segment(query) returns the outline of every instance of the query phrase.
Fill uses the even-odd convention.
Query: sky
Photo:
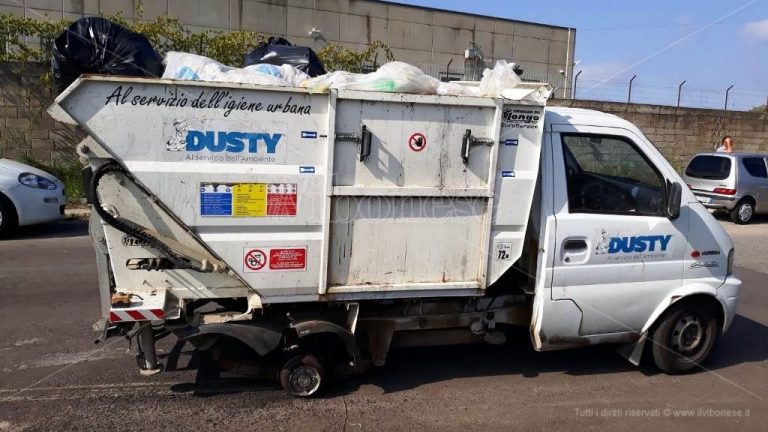
[[[726,88],[733,84],[732,102],[738,109],[765,103],[768,93],[768,0],[546,0],[542,1],[496,0],[477,1],[443,0],[397,0],[403,3],[576,28],[575,72],[582,70],[580,89],[597,97],[625,91],[623,83],[636,74],[635,85],[642,98],[676,98],[678,84],[685,80],[683,104],[696,105],[722,104]],[[596,85],[606,78],[612,82]]]

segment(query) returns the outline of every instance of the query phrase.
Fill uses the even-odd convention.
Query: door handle
[[[461,157],[464,163],[468,163],[469,159],[470,151],[470,147],[474,145],[481,145],[492,146],[495,142],[491,139],[483,138],[479,138],[472,135],[471,129],[466,129],[465,133],[462,137],[461,152]]]
[[[564,241],[563,249],[570,252],[579,252],[587,249],[587,244],[585,240],[579,239],[573,239]]]
[[[371,146],[372,132],[364,125],[362,125],[360,135],[353,133],[336,133],[335,137],[335,141],[343,141],[359,143],[360,147],[359,157],[359,161],[363,162],[370,156],[371,150]]]

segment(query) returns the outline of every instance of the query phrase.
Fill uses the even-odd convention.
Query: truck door
[[[577,337],[640,331],[654,309],[669,291],[681,286],[684,256],[686,248],[687,208],[683,207],[678,218],[671,220],[665,216],[666,180],[654,160],[662,157],[656,152],[646,151],[652,144],[628,130],[617,128],[554,125],[550,136],[553,179],[553,212],[556,223],[552,262],[551,298],[554,304],[571,304],[581,311]]]

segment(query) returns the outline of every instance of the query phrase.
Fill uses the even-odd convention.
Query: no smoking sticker
[[[244,270],[247,272],[255,272],[261,270],[266,265],[267,261],[267,256],[262,250],[258,249],[246,249],[244,261]]]
[[[409,137],[408,144],[411,150],[415,152],[420,152],[426,147],[427,143],[426,137],[421,133],[414,133]]]
[[[272,247],[270,248],[244,248],[244,256],[243,269],[245,273],[262,272],[285,271],[306,271],[306,247]]]

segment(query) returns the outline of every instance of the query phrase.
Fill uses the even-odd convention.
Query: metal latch
[[[471,129],[466,129],[465,133],[462,139],[461,156],[464,163],[468,163],[469,157],[470,147],[474,145],[480,145],[491,146],[495,143],[493,139],[476,137],[472,135]]]
[[[359,161],[362,162],[370,156],[371,150],[371,144],[372,134],[364,124],[361,129],[360,135],[353,133],[336,133],[335,138],[337,142],[343,141],[350,142],[355,142],[360,144],[360,148]]]

